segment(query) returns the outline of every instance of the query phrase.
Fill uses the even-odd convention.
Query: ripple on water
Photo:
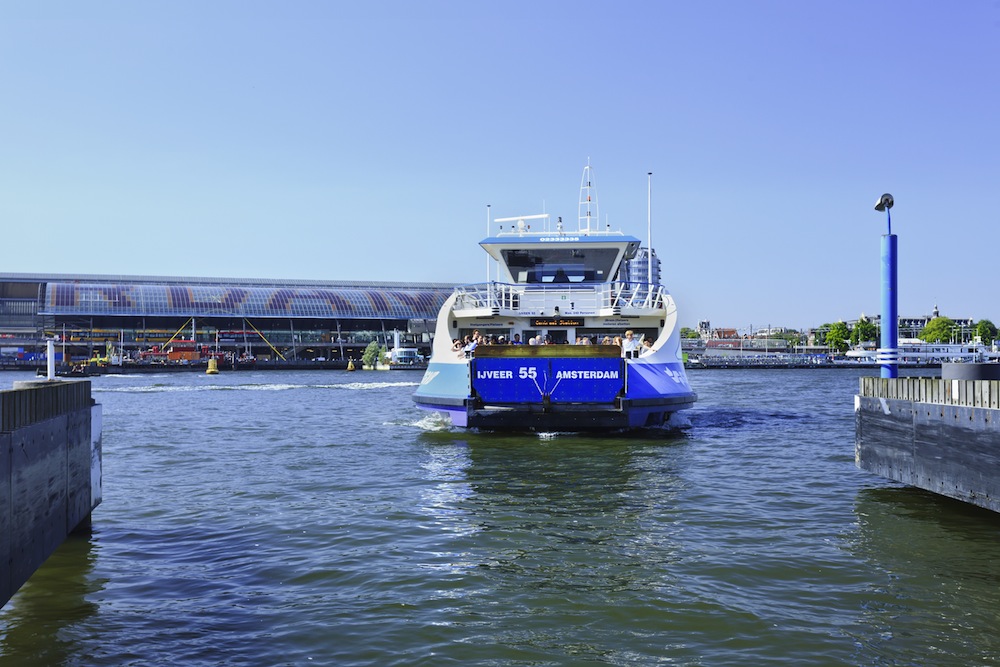
[[[700,402],[684,415],[685,428],[599,436],[488,434],[455,429],[442,416],[418,410],[409,398],[416,384],[358,373],[232,373],[216,376],[96,377],[95,394],[104,407],[104,502],[95,513],[92,536],[67,542],[0,614],[0,662],[15,664],[369,665],[784,664],[795,665],[1000,664],[995,611],[1000,605],[1000,543],[995,515],[896,485],[856,470],[853,461],[855,371],[697,371],[690,376]]]

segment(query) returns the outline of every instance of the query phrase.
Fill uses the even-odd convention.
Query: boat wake
[[[368,390],[395,387],[414,387],[420,384],[416,382],[351,382],[353,383],[322,385],[318,385],[324,388],[354,390]]]
[[[158,393],[191,392],[240,391],[282,391],[309,387],[309,385],[283,384],[215,385],[187,385],[155,384],[148,385],[123,387],[92,387],[92,393]]]
[[[687,430],[693,428],[693,425],[688,414],[678,412],[670,413],[669,419],[661,426],[657,428],[664,430]]]
[[[429,413],[423,416],[417,422],[411,422],[407,424],[428,432],[441,432],[457,430],[452,424],[450,417],[443,413],[437,412],[433,413]]]
[[[230,385],[213,384],[199,385],[180,385],[161,383],[155,383],[147,385],[124,387],[104,387],[96,386],[92,388],[92,393],[157,393],[180,392],[253,391],[283,391],[301,389],[327,389],[357,391],[373,390],[396,387],[407,387],[418,386],[416,382],[353,382],[340,384],[304,384],[282,383],[257,383]]]

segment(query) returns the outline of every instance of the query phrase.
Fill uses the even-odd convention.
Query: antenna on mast
[[[647,282],[652,290],[653,277],[652,260],[651,227],[651,180],[652,172],[648,172],[647,215]]]
[[[595,232],[599,227],[600,223],[599,218],[599,212],[596,194],[596,186],[589,158],[587,164],[584,168],[581,183],[580,194],[578,228],[581,231],[585,229],[589,233],[591,230],[591,219],[593,218],[595,226]]]

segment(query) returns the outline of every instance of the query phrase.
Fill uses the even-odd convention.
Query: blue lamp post
[[[897,238],[891,231],[891,217],[890,210],[894,203],[892,195],[887,193],[881,196],[875,206],[875,210],[887,212],[887,233],[881,237],[881,345],[877,352],[877,361],[881,368],[880,377],[885,378],[898,378],[898,368],[899,352],[898,347]]]

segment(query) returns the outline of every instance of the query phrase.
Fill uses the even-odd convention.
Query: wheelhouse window
[[[554,246],[536,249],[504,249],[501,254],[515,283],[565,283],[606,282],[613,278],[613,272],[619,253],[618,248],[571,248]]]

